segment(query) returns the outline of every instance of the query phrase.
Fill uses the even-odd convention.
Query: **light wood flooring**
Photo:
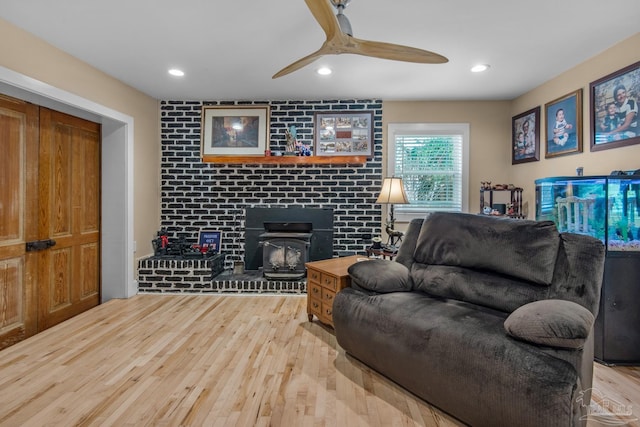
[[[113,300],[0,352],[0,426],[7,426],[141,426],[145,425],[164,426],[460,426],[460,422],[422,401],[350,357],[338,346],[331,330],[317,323],[307,321],[305,296],[267,296],[139,295],[127,300]],[[598,390],[595,400],[610,399],[633,409],[634,414],[640,414],[640,368],[621,367],[611,368],[596,364],[594,388]],[[590,420],[589,426],[602,425]],[[637,420],[627,425],[640,426]]]

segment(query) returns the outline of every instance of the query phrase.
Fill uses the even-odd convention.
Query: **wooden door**
[[[40,239],[55,241],[55,246],[38,252],[38,329],[43,330],[99,304],[100,294],[100,125],[41,107],[40,112],[39,188],[39,204],[40,208],[38,232]]]
[[[37,301],[34,296],[37,271],[35,263],[35,254],[25,252],[26,242],[37,237],[37,204],[38,113],[38,106],[0,95],[0,296],[0,350],[36,333]]]

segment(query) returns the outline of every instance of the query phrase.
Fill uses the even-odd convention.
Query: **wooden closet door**
[[[35,254],[25,252],[26,242],[37,238],[37,206],[38,106],[0,95],[0,296],[0,349],[16,343],[37,332],[37,301],[35,297],[35,287],[37,273],[34,262]]]
[[[39,238],[55,240],[55,246],[37,252],[38,259],[38,329],[43,330],[99,304],[100,298],[100,162],[100,126],[101,125],[40,107],[39,195]]]

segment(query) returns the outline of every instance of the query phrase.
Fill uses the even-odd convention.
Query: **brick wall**
[[[146,258],[138,262],[138,272],[139,290],[142,292],[165,292],[169,291],[178,292],[186,290],[193,290],[200,291],[212,288],[212,269],[214,260],[206,259],[178,259],[174,260],[164,259]]]
[[[244,274],[232,276],[221,274],[219,268],[223,258],[218,254],[214,258],[181,260],[154,258],[154,257],[138,260],[139,292],[144,293],[250,293],[258,293],[301,294],[306,293],[306,280],[300,280],[287,281],[281,280],[266,280],[259,276]]]
[[[381,206],[375,204],[382,180],[382,102],[378,100],[269,101],[231,102],[161,101],[161,141],[162,145],[161,174],[161,224],[174,236],[182,234],[195,242],[199,229],[216,229],[222,231],[222,251],[228,254],[226,261],[228,266],[244,259],[244,216],[246,207],[325,207],[334,209],[334,255],[363,252],[369,241],[362,238],[364,234],[380,235]],[[305,144],[313,144],[314,112],[319,111],[342,110],[346,111],[369,110],[374,111],[374,157],[363,165],[309,165],[221,164],[203,163],[200,158],[201,110],[203,105],[270,105],[270,150],[285,150],[285,129],[293,125],[297,128],[298,139]]]

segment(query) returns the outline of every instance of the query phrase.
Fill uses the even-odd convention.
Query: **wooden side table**
[[[332,310],[334,298],[337,292],[350,285],[350,278],[347,271],[350,266],[359,261],[365,261],[369,258],[355,255],[353,256],[316,261],[306,263],[307,273],[307,310],[309,321],[312,321],[314,315],[324,324],[333,327]]]

